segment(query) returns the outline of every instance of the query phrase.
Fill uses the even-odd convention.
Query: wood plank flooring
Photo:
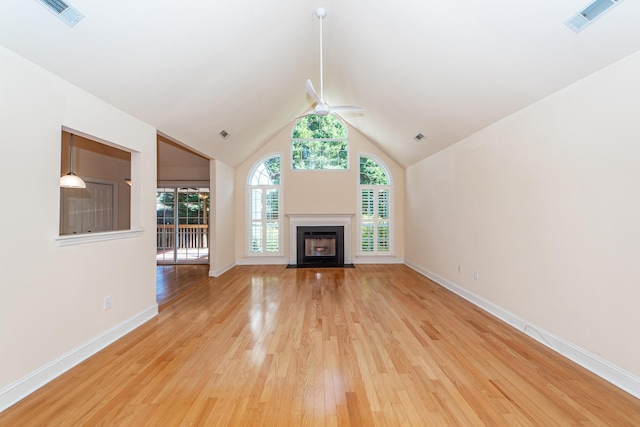
[[[403,265],[361,265],[354,269],[286,269],[281,266],[238,266],[218,278],[209,279],[169,305],[155,318],[6,411],[0,414],[0,426],[477,426],[640,426],[640,401],[563,358]]]
[[[156,266],[156,300],[160,308],[163,309],[165,305],[183,295],[202,283],[207,279],[209,270],[209,265],[199,264],[181,264],[175,265],[160,265]]]

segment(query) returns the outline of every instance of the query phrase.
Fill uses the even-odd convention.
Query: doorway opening
[[[209,226],[208,222],[210,206],[210,195],[209,188],[179,188],[166,187],[157,189],[157,246],[156,259],[158,264],[209,264]]]

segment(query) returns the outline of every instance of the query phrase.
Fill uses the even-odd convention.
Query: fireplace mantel
[[[286,214],[290,221],[290,237],[289,256],[290,264],[297,264],[297,245],[296,232],[298,226],[344,226],[344,264],[352,264],[351,251],[351,222],[355,214],[349,213],[337,213],[335,214]]]

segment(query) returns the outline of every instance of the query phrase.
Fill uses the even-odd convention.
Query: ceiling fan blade
[[[323,104],[323,103],[318,96],[312,84],[310,79],[308,79],[306,84],[307,92],[312,99],[318,104]]]
[[[363,112],[364,108],[363,107],[351,106],[331,106],[330,109],[332,113],[340,113],[338,112],[348,113],[355,112],[353,113],[359,112]]]

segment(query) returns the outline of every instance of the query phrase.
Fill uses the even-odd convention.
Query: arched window
[[[321,117],[314,114],[310,114],[299,119],[294,126],[292,133],[291,164],[292,169],[328,170],[333,169],[348,169],[348,140],[347,129],[341,120],[335,116],[329,115]]]
[[[359,227],[359,255],[392,255],[393,220],[392,215],[392,189],[390,175],[381,162],[369,156],[360,155],[359,194],[359,211],[358,215]]]
[[[281,203],[281,194],[280,155],[272,155],[259,161],[250,172],[248,179],[247,191],[248,205],[248,232],[249,240],[248,249],[249,255],[276,255],[281,254],[281,242],[282,216],[280,211]]]

